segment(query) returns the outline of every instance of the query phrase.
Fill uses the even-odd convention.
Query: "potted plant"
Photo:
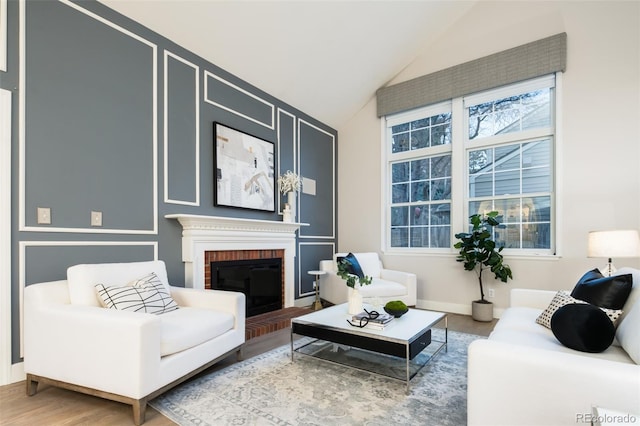
[[[485,215],[475,214],[469,217],[472,227],[471,232],[463,232],[454,235],[459,241],[454,246],[459,252],[456,261],[462,262],[465,270],[477,272],[481,299],[472,302],[472,316],[474,320],[483,321],[491,321],[493,317],[493,304],[485,299],[482,280],[484,270],[489,269],[495,275],[495,279],[499,279],[503,282],[507,282],[509,278],[513,278],[509,265],[505,264],[501,252],[505,246],[496,247],[496,243],[493,239],[491,229],[500,224],[497,211],[492,211]]]
[[[346,281],[346,285],[349,287],[348,308],[349,314],[357,315],[363,311],[363,302],[362,297],[359,292],[359,287],[361,286],[371,284],[372,278],[363,274],[361,276],[354,274],[352,264],[346,257],[337,262],[337,275]]]

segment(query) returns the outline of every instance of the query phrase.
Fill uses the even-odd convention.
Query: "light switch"
[[[51,212],[50,208],[44,208],[38,207],[37,210],[37,224],[51,224]]]
[[[102,212],[98,211],[91,211],[91,226],[95,226],[99,227],[102,226]]]

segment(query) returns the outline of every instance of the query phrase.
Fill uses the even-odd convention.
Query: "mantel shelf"
[[[167,214],[165,218],[178,220],[184,230],[203,230],[236,231],[267,232],[290,233],[297,231],[301,226],[309,226],[309,223],[299,223],[275,221],[250,219],[241,218],[199,215],[183,214]]]

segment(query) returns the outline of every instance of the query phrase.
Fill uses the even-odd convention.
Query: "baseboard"
[[[24,362],[20,362],[16,364],[12,364],[11,368],[11,372],[10,383],[13,383],[25,380],[26,378],[26,374],[24,370]]]
[[[459,314],[464,315],[471,315],[471,303],[465,304],[448,303],[446,302],[431,301],[422,299],[418,299],[416,307],[423,309],[435,311]],[[500,308],[496,308],[495,305],[493,313],[494,318],[500,318],[505,309]]]

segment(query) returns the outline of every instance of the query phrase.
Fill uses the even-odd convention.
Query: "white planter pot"
[[[353,289],[349,288],[348,303],[348,313],[351,315],[355,315],[363,312],[363,299],[357,288]]]
[[[489,302],[485,303],[482,303],[478,301],[472,301],[472,318],[477,321],[484,322],[489,322],[493,320],[493,303]]]

